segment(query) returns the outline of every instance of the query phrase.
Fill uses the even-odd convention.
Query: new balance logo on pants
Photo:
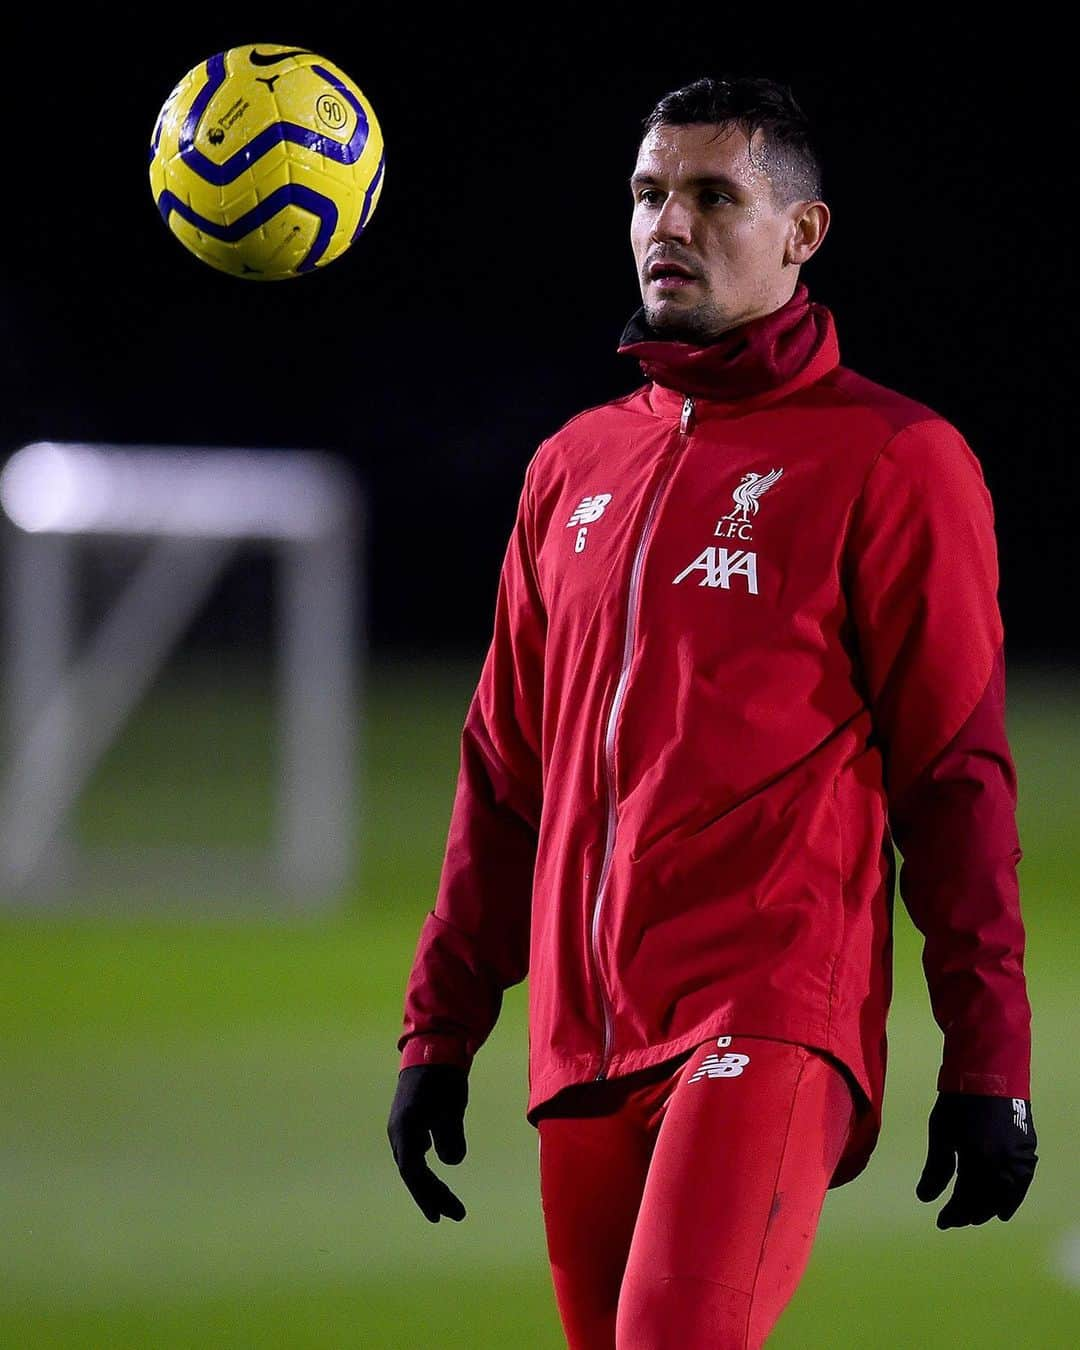
[[[714,1052],[706,1056],[689,1080],[691,1084],[704,1077],[715,1078],[740,1076],[751,1058],[747,1055],[729,1051],[721,1057]],[[722,1048],[731,1044],[731,1036],[718,1038],[717,1045]]]

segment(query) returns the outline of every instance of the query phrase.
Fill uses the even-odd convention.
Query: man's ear
[[[828,230],[831,217],[828,206],[823,201],[808,201],[795,204],[793,211],[789,236],[785,246],[784,264],[800,266],[808,261],[821,245]]]

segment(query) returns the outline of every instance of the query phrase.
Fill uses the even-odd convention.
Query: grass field
[[[331,916],[239,918],[200,895],[197,919],[138,895],[98,916],[90,909],[0,917],[0,1348],[30,1347],[323,1347],[331,1350],[552,1349],[563,1345],[548,1277],[537,1191],[536,1134],[525,1122],[525,987],[510,991],[503,1017],[472,1071],[467,1160],[448,1177],[470,1210],[464,1224],[427,1224],[397,1178],[385,1137],[404,982],[420,923],[435,891],[456,766],[458,728],[477,667],[466,663],[438,673],[420,666],[377,666],[369,680],[357,883]],[[1042,1160],[1027,1203],[1010,1223],[937,1233],[933,1207],[914,1199],[941,1040],[930,1016],[911,923],[899,908],[885,1135],[866,1173],[828,1198],[810,1269],[770,1343],[782,1350],[929,1350],[933,1347],[1052,1350],[1080,1345],[1080,1216],[1077,1212],[1075,911],[1080,699],[1075,682],[1033,673],[1013,674],[1010,726],[1022,784],[1023,884],[1035,1033],[1034,1112]],[[80,809],[79,834],[97,844],[265,842],[272,754],[268,689],[232,674],[159,689],[101,767]]]

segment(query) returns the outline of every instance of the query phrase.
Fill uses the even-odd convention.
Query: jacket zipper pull
[[[691,428],[695,407],[693,398],[687,397],[684,401],[680,423],[680,433],[687,434]]]

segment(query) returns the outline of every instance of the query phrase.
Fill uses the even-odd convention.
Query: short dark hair
[[[720,78],[704,77],[663,96],[644,121],[643,136],[662,124],[676,126],[697,124],[738,125],[750,139],[759,129],[762,133],[763,167],[771,181],[775,199],[781,206],[798,199],[820,199],[822,192],[820,157],[813,141],[810,124],[788,85],[763,77],[741,76]]]

